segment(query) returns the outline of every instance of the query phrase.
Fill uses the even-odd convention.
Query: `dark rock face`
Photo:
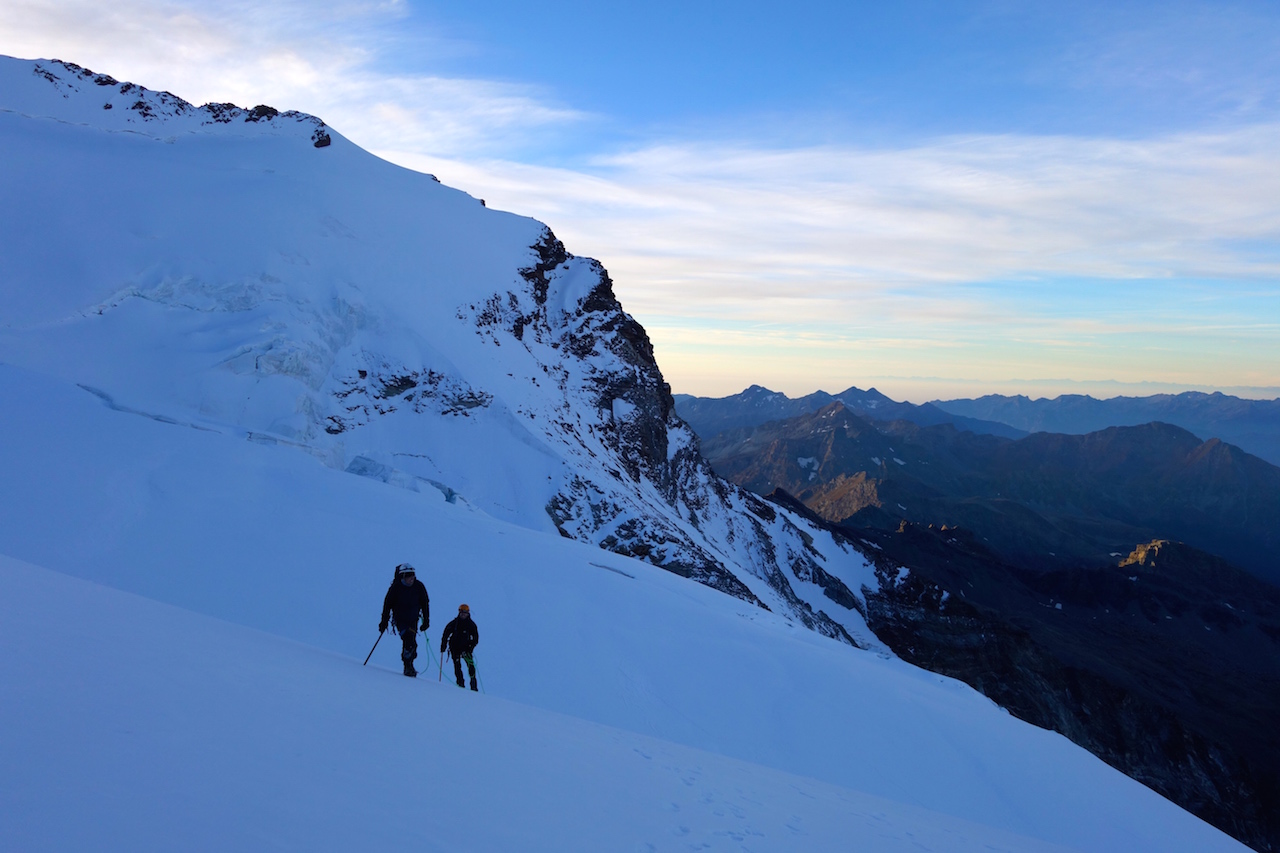
[[[209,103],[204,107],[210,114],[211,121],[223,124],[229,123],[244,112],[239,107],[231,103]]]
[[[615,401],[622,401],[636,413],[632,417],[608,419],[611,429],[601,435],[614,450],[631,481],[649,480],[668,502],[676,499],[675,467],[668,459],[668,433],[673,407],[670,391],[657,365],[647,333],[622,307],[614,295],[611,278],[598,262],[589,261],[596,282],[570,316],[555,317],[547,309],[549,273],[572,258],[549,231],[535,247],[537,263],[520,271],[531,287],[536,311],[513,318],[510,332],[521,340],[530,332],[553,347],[587,363],[607,354],[610,361],[627,366],[626,370],[591,370],[585,384],[594,409],[613,411]]]
[[[737,573],[745,571],[765,582],[791,617],[823,634],[858,644],[840,621],[801,599],[792,588],[793,579],[822,583],[836,611],[855,612],[861,601],[822,566],[827,558],[813,549],[811,537],[759,498],[717,478],[699,452],[697,438],[676,415],[673,398],[657,364],[647,332],[618,303],[609,274],[596,260],[574,258],[548,229],[532,248],[531,262],[519,271],[520,287],[461,310],[481,334],[498,346],[515,344],[527,348],[564,400],[546,430],[549,440],[563,442],[569,456],[587,462],[548,503],[547,512],[563,535],[643,559],[760,606],[766,606]]]
[[[461,380],[433,370],[409,370],[401,366],[383,361],[370,365],[371,370],[358,370],[356,376],[343,377],[333,395],[340,401],[342,413],[326,416],[324,430],[334,436],[368,423],[374,418],[405,408],[420,414],[428,413],[466,417],[471,409],[489,406],[493,395],[472,388]]]
[[[1023,720],[1058,732],[1191,812],[1258,850],[1280,850],[1280,736],[1273,723],[1280,715],[1280,592],[1207,554],[1176,543],[1154,543],[1134,553],[1127,565],[1106,570],[1066,570],[1046,574],[1007,567],[961,531],[904,524],[894,533],[875,532],[881,588],[867,595],[868,625],[902,658],[925,668],[964,680]],[[1142,551],[1164,554],[1156,563],[1165,573],[1144,569]],[[903,578],[899,566],[912,567]]]
[[[572,257],[552,232],[548,229],[531,249],[536,253],[536,261],[533,265],[520,269],[519,274],[532,288],[533,301],[539,306],[545,306],[549,285],[549,273],[564,264]]]
[[[261,120],[274,118],[280,114],[278,110],[266,105],[259,105],[249,110],[244,121],[251,122],[256,122]]]

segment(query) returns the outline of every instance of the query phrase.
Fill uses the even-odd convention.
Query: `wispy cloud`
[[[1273,118],[1280,107],[1280,30],[1273,12],[1267,5],[1244,2],[1174,2],[1155,7],[1138,4],[1106,4],[1092,14],[1065,51],[1043,59],[1038,75],[1046,79],[1061,79],[1083,91],[1113,93],[1123,89],[1161,107],[1176,105],[1220,116]]]
[[[838,364],[847,382],[864,373],[934,374],[936,362],[956,376],[983,376],[993,380],[1072,373],[1079,379],[1130,380],[1161,378],[1191,386],[1280,384],[1280,262],[1274,251],[1243,251],[1242,246],[1280,246],[1280,126],[1266,125],[1208,134],[1179,134],[1144,140],[1009,136],[952,138],[900,149],[816,148],[768,151],[740,145],[670,144],[597,159],[577,170],[552,169],[501,161],[452,161],[390,150],[384,156],[430,170],[499,206],[549,221],[574,250],[604,258],[630,307],[648,325],[668,373],[691,389],[721,394],[744,383],[746,365],[786,389],[812,390],[814,378]]]
[[[9,0],[0,6],[0,51],[18,56],[66,59],[149,87],[167,89],[193,102],[228,101],[250,105],[260,103],[312,112],[368,149],[397,145],[443,155],[513,153],[539,133],[581,123],[585,114],[558,104],[534,86],[387,69],[382,57],[401,46],[397,28],[406,22],[408,10],[404,2],[302,2],[298,0],[264,3],[235,0],[119,0],[110,4],[85,0]],[[411,49],[429,69],[432,59],[467,50],[467,46],[428,32],[416,31]]]
[[[754,380],[793,392],[846,386],[862,376],[901,377],[905,389],[918,377],[995,382],[1045,375],[1092,381],[1153,379],[1193,387],[1280,386],[1280,124],[1233,124],[1217,132],[1167,133],[1139,140],[1090,136],[966,135],[881,147],[842,145],[776,148],[740,135],[736,142],[679,139],[580,157],[557,169],[523,159],[533,139],[590,127],[592,119],[535,87],[392,68],[385,56],[406,49],[398,32],[409,19],[403,3],[126,0],[115,2],[10,0],[0,7],[0,51],[27,56],[55,55],[197,101],[228,100],[313,111],[358,143],[398,163],[431,172],[498,207],[537,217],[550,224],[573,251],[602,259],[625,303],[649,328],[665,371],[679,390],[727,394]],[[449,57],[472,47],[417,26],[411,51]]]
[[[385,156],[434,171],[506,208],[549,220],[579,250],[598,255],[639,291],[646,310],[768,317],[772,309],[761,301],[800,299],[812,303],[815,314],[831,319],[829,300],[848,300],[852,312],[870,300],[944,295],[978,282],[1021,282],[1007,292],[1035,292],[1037,284],[1068,279],[1117,281],[1273,280],[1280,275],[1280,257],[1239,250],[1244,243],[1280,244],[1280,126],[1267,125],[1212,135],[1177,135],[1142,141],[1002,136],[947,139],[904,149],[813,148],[798,150],[759,150],[742,146],[668,145],[598,159],[579,170],[551,169],[503,161],[455,161],[390,149]],[[936,311],[973,321],[973,305],[938,306]]]

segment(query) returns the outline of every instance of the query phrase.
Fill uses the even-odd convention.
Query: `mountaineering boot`
[[[404,664],[404,675],[410,677],[416,677],[417,673],[411,661],[405,659]]]
[[[470,682],[470,690],[478,692],[478,688],[476,679],[472,678]]]

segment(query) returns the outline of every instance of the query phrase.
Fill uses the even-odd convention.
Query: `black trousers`
[[[453,654],[453,661],[456,679],[458,686],[463,687],[465,686],[462,668],[463,658]],[[476,672],[474,664],[468,655],[466,661],[469,672],[471,689],[477,690]]]
[[[409,629],[400,632],[403,646],[401,658],[404,662],[411,663],[416,659],[417,653],[417,633],[416,629]]]

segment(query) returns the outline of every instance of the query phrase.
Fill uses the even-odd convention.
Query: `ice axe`
[[[383,635],[384,631],[380,631],[378,637],[366,658],[362,666],[366,665],[376,647],[380,641],[380,640]]]

